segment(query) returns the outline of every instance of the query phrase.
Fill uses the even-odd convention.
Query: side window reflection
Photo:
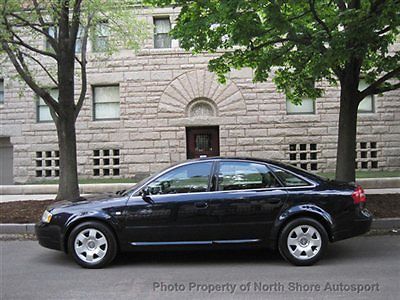
[[[269,169],[265,165],[261,164],[254,163],[248,162],[222,162],[220,166],[218,178],[218,190],[224,191],[225,190],[234,190],[251,189],[268,188],[275,187],[279,186],[279,184]]]
[[[290,173],[278,168],[272,167],[272,169],[274,173],[281,181],[286,187],[309,186],[309,183],[302,179]]]
[[[209,179],[211,171],[212,162],[205,163],[196,163],[185,166],[179,167],[163,175],[148,185],[148,192],[153,195],[160,194],[173,194],[182,193],[205,192],[208,190]]]

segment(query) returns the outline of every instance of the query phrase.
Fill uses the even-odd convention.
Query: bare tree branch
[[[30,74],[29,71],[23,61],[19,60],[17,56],[9,46],[6,42],[2,42],[2,47],[7,54],[18,73],[35,93],[44,100],[47,105],[53,109],[54,109],[58,116],[60,112],[58,103],[53,99],[47,91],[39,86],[34,80]]]
[[[80,20],[81,12],[81,4],[82,0],[76,0],[74,6],[72,14],[72,19],[70,31],[70,36],[72,41],[76,41],[76,38],[79,33]]]
[[[47,74],[54,84],[58,86],[58,82],[57,81],[54,77],[44,65],[36,58],[28,53],[24,52],[21,51],[22,54],[35,62],[40,66],[43,71]]]
[[[3,23],[6,27],[7,31],[11,34],[14,39],[7,41],[8,40],[3,41],[6,42],[10,44],[14,44],[22,46],[30,50],[39,54],[51,57],[57,60],[57,56],[53,53],[39,49],[36,48],[26,43],[12,30],[11,26],[8,21],[7,18],[4,17],[3,19],[4,23]],[[13,40],[16,39],[17,41]]]
[[[77,118],[79,113],[81,109],[86,95],[87,89],[87,72],[86,68],[87,62],[86,57],[87,47],[87,43],[89,34],[89,30],[92,20],[93,16],[92,14],[88,16],[88,19],[87,26],[85,27],[82,39],[81,58],[81,91],[77,103],[75,107],[75,118]]]
[[[47,31],[37,27],[37,24],[31,22],[27,20],[19,15],[15,13],[10,13],[10,17],[11,16],[21,21],[23,26],[26,26],[31,28],[39,33],[43,34],[44,35],[49,39],[53,39],[53,38]]]
[[[34,52],[42,55],[50,57],[56,60],[58,60],[57,56],[53,53],[39,49],[36,48],[31,46],[23,41],[19,36],[13,34],[13,36],[19,41],[14,40],[10,41],[4,41],[10,44],[13,44],[21,46]]]

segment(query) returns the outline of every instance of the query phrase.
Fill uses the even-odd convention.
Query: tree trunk
[[[58,194],[56,200],[76,200],[80,197],[79,190],[77,168],[76,133],[75,124],[76,120],[74,94],[74,47],[70,46],[67,38],[59,42],[62,48],[59,54],[58,67],[59,97],[60,115],[56,123],[60,155],[60,173]],[[64,19],[64,23],[60,21],[60,38],[64,37],[68,37],[68,21]]]
[[[336,172],[336,180],[344,181],[348,182],[355,181],[356,155],[356,143],[357,121],[358,97],[358,84],[348,82],[341,85],[340,104],[339,124],[338,141],[337,151]]]
[[[60,118],[57,124],[58,141],[60,157],[59,156],[60,166],[60,172],[58,193],[56,199],[59,200],[77,200],[79,197],[79,191],[77,169],[76,137],[75,122],[72,114],[71,118],[68,117]]]

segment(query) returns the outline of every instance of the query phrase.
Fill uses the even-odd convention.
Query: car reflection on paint
[[[64,251],[70,254],[79,265],[88,268],[100,268],[111,262],[119,251],[152,250],[233,247],[259,247],[277,249],[285,259],[295,265],[312,265],[322,257],[329,243],[362,234],[369,230],[373,218],[365,207],[366,198],[362,188],[353,184],[329,180],[285,164],[273,161],[256,159],[215,157],[188,161],[173,166],[144,180],[129,190],[112,194],[88,197],[74,201],[64,201],[50,206],[43,214],[42,220],[36,225],[36,232],[40,244],[45,247]]]

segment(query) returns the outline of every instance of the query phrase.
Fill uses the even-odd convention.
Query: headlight
[[[52,214],[46,210],[45,210],[42,216],[42,222],[46,223],[50,223],[50,222],[52,218]]]

